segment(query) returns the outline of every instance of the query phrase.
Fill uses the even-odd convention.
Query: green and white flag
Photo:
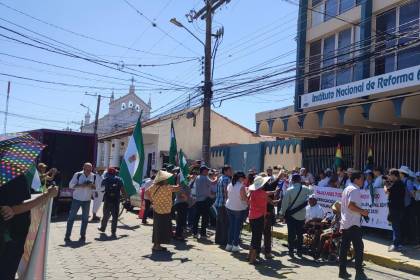
[[[180,182],[186,184],[184,185],[188,185],[188,177],[189,169],[187,164],[187,160],[182,150],[181,149],[179,153],[180,171]]]
[[[42,183],[37,169],[35,165],[32,165],[32,167],[30,167],[25,175],[28,183],[32,189],[38,192],[42,190]]]
[[[170,140],[169,159],[169,163],[175,166],[177,166],[177,146],[175,132],[173,122],[172,120],[171,125],[170,136]]]
[[[136,188],[133,186],[136,184],[141,185],[143,173],[144,157],[144,144],[142,132],[142,127],[140,117],[136,125],[132,135],[129,140],[128,146],[121,164],[120,169],[120,176],[124,183],[124,187],[126,192],[129,197],[137,193]]]

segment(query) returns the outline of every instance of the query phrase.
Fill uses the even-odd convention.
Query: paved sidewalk
[[[364,255],[366,260],[385,267],[396,269],[406,272],[415,274],[420,276],[420,249],[416,249],[412,246],[407,246],[403,252],[388,252],[388,247],[391,242],[371,234],[366,234],[364,237],[365,253]],[[280,239],[287,239],[287,226],[284,224],[274,226],[274,236]]]
[[[287,255],[287,249],[283,240],[273,239],[273,246],[275,258],[271,260],[264,260],[262,264],[256,266],[250,265],[246,262],[247,251],[232,254],[221,249],[211,242],[198,242],[190,237],[186,244],[177,242],[167,246],[170,252],[164,253],[152,253],[151,244],[152,226],[139,225],[140,222],[133,213],[124,213],[117,232],[118,240],[111,240],[105,235],[101,235],[96,228],[98,224],[90,223],[87,230],[87,244],[81,244],[75,241],[69,246],[64,245],[63,239],[66,225],[65,220],[52,222],[49,243],[47,265],[47,279],[60,280],[76,279],[81,280],[95,279],[106,280],[110,279],[123,280],[140,279],[167,280],[188,279],[200,280],[205,279],[292,279],[298,280],[307,279],[315,280],[337,279],[338,268],[336,264],[328,264],[316,262],[310,259],[290,259]],[[413,275],[392,269],[386,268],[367,262],[365,269],[368,276],[375,280],[409,280],[416,279]],[[80,227],[80,220],[75,223],[72,240],[77,240]],[[244,232],[242,236],[244,243],[243,247],[248,248],[250,241],[250,233]],[[354,268],[349,268],[349,272],[354,275]]]

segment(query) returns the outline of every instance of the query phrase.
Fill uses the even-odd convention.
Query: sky
[[[43,128],[58,129],[70,128],[77,131],[87,110],[79,104],[89,107],[93,113],[96,109],[96,98],[85,93],[109,96],[113,88],[117,97],[127,93],[133,75],[116,70],[114,65],[127,72],[127,65],[155,65],[190,60],[184,63],[166,66],[146,67],[129,66],[137,71],[135,78],[136,92],[146,103],[150,96],[152,103],[152,116],[162,111],[161,107],[174,99],[187,96],[191,91],[160,90],[171,88],[173,84],[192,88],[203,80],[200,58],[204,54],[203,46],[185,30],[169,23],[174,16],[204,42],[205,21],[200,20],[190,24],[185,16],[190,10],[199,10],[203,5],[203,0],[128,0],[143,16],[139,14],[123,0],[88,0],[58,1],[0,0],[0,127],[3,134],[4,114],[6,101],[7,81],[11,81],[9,112],[7,133]],[[276,65],[296,60],[296,36],[297,6],[282,0],[232,0],[215,12],[213,30],[224,27],[224,36],[215,58],[214,79],[230,76],[275,58]],[[243,97],[214,104],[212,109],[255,131],[255,113],[287,106],[293,103],[294,85],[264,94]],[[8,38],[29,42],[18,34],[29,35],[82,57],[93,57],[109,67],[81,59],[50,52],[14,41]],[[109,100],[105,98],[101,103],[100,117],[107,113]],[[27,17],[1,4],[26,13]],[[54,82],[59,84],[42,83],[38,81]],[[279,59],[279,55],[288,53]],[[63,67],[79,70],[63,69]],[[26,80],[17,77],[33,79]]]

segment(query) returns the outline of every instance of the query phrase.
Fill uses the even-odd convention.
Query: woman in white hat
[[[411,169],[407,166],[402,165],[398,170],[400,174],[400,180],[404,183],[406,191],[405,193],[404,204],[405,208],[403,216],[401,232],[401,236],[402,242],[407,244],[411,243],[415,243],[416,239],[415,232],[415,220],[414,197],[414,183],[413,179],[415,176],[414,172],[410,170]]]
[[[261,244],[264,227],[265,218],[267,211],[268,196],[264,188],[267,183],[270,179],[270,177],[257,176],[254,180],[253,184],[249,188],[250,193],[249,204],[249,216],[248,216],[251,228],[252,236],[250,250],[248,258],[249,258],[249,263],[254,264],[256,261],[257,256],[261,250]]]
[[[173,174],[165,171],[159,170],[153,182],[153,185],[148,189],[146,191],[150,197],[153,204],[153,235],[152,240],[153,244],[152,251],[165,251],[168,250],[160,245],[162,244],[170,244],[172,237],[171,212],[173,202],[172,197],[173,192],[177,192],[180,190],[180,186],[173,186],[168,184],[168,180],[173,176]]]

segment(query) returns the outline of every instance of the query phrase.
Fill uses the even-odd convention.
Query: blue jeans
[[[243,221],[243,211],[236,211],[228,209],[227,210],[229,222],[228,238],[228,242],[226,242],[230,245],[237,246],[239,245],[239,240],[241,228]]]
[[[404,212],[402,211],[390,210],[390,218],[392,226],[393,236],[393,244],[394,246],[398,246],[401,245],[401,226]]]
[[[81,238],[86,236],[86,231],[88,223],[90,208],[90,200],[88,201],[81,201],[74,199],[73,198],[72,202],[67,223],[66,235],[65,236],[66,238],[70,238],[75,218],[80,207],[82,208],[82,218],[80,234]]]

